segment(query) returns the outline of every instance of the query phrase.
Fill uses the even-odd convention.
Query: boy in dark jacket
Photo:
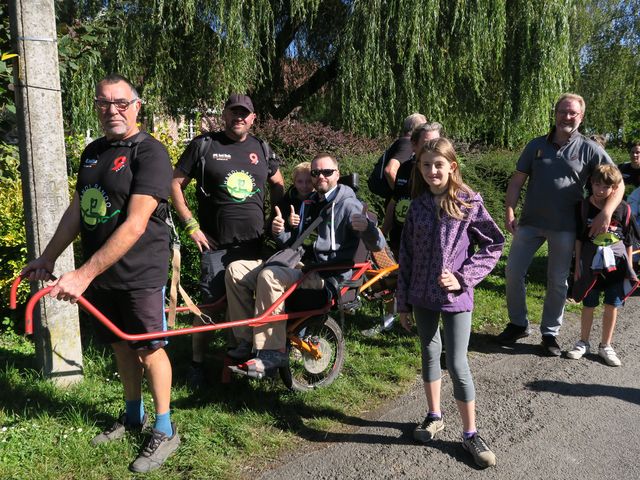
[[[604,206],[608,198],[622,184],[622,175],[615,165],[602,164],[595,169],[591,177],[592,193],[580,206],[575,251],[574,285],[572,295],[575,300],[584,302],[581,317],[581,338],[567,354],[569,359],[579,359],[590,350],[589,337],[593,321],[594,309],[598,306],[600,293],[604,291],[604,305],[602,335],[598,351],[599,356],[610,366],[620,366],[621,362],[611,345],[612,338],[617,316],[617,310],[636,287],[638,281],[631,262],[632,254],[632,246],[638,239],[638,227],[627,203],[622,201],[614,212],[608,231],[590,239],[588,233],[591,222]]]

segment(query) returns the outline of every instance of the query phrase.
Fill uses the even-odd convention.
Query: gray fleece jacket
[[[350,218],[352,214],[362,212],[363,205],[356,197],[355,193],[350,187],[343,185],[338,185],[331,206],[324,211],[324,219],[316,229],[317,236],[312,246],[314,263],[337,262],[343,261],[348,262],[352,261],[361,238],[368,250],[375,251],[382,250],[386,244],[383,236],[373,221],[369,220],[367,230],[360,232],[354,231],[351,226]],[[285,230],[275,237],[279,247],[287,246],[294,242],[297,236],[297,231]],[[313,193],[309,199],[318,205],[319,199],[318,193]],[[314,215],[304,218],[305,225],[302,230],[314,220]],[[348,272],[339,276],[346,278],[350,276]],[[318,208],[311,208],[310,210],[317,213]]]

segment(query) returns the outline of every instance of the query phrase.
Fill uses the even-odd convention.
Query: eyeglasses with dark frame
[[[111,101],[103,99],[95,98],[94,102],[97,108],[98,108],[102,111],[108,111],[111,105],[114,105],[117,111],[122,112],[126,111],[129,107],[132,104],[139,100],[139,98],[135,98],[129,101],[122,99],[118,99],[114,101]]]
[[[333,173],[337,171],[337,169],[311,169],[310,173],[312,177],[319,177],[321,173],[325,178],[327,178],[334,174]]]

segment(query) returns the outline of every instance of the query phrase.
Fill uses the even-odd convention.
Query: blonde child
[[[301,217],[304,217],[306,204],[305,202],[313,191],[313,187],[311,177],[311,166],[310,162],[302,162],[294,167],[292,174],[293,185],[287,191],[282,199],[275,208],[275,216],[285,218],[290,227],[299,227]]]
[[[422,355],[422,374],[428,409],[425,420],[414,429],[414,439],[423,442],[429,442],[444,426],[440,403],[441,381],[440,357],[442,346],[438,327],[441,318],[445,334],[447,367],[453,382],[454,396],[463,424],[463,447],[471,453],[477,465],[484,468],[495,465],[495,455],[477,432],[475,418],[475,390],[467,358],[467,352],[471,328],[471,315],[473,308],[473,289],[495,266],[500,256],[504,241],[503,235],[487,211],[480,196],[463,183],[454,148],[449,140],[441,138],[426,143],[420,152],[415,167],[411,204],[408,211],[400,245],[399,261],[400,265],[397,292],[397,304],[401,324],[406,330],[410,330],[409,315],[412,311],[420,338]]]

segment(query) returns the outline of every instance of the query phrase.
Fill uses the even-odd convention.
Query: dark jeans
[[[200,286],[202,294],[202,301],[205,303],[213,303],[225,294],[225,271],[229,264],[237,260],[254,260],[260,258],[262,244],[261,240],[256,240],[238,245],[216,250],[206,250],[201,257],[201,277]]]

